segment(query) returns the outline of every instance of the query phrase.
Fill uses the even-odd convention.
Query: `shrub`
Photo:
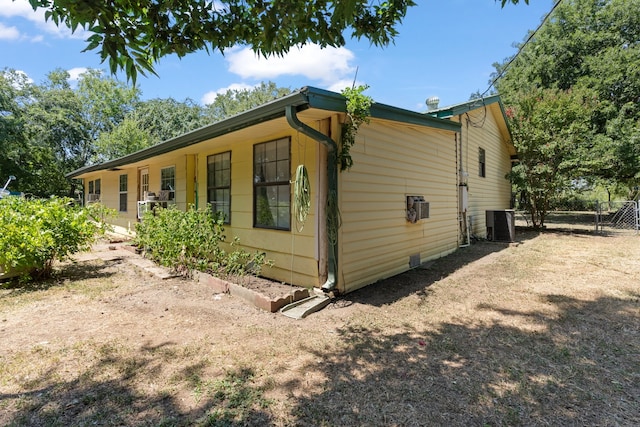
[[[159,264],[173,269],[183,274],[188,274],[194,270],[206,272],[222,277],[252,274],[258,275],[265,264],[265,254],[260,252],[251,254],[242,249],[227,251],[224,247],[232,249],[240,242],[236,236],[228,245],[225,241],[223,216],[212,212],[209,206],[206,210],[199,210],[191,207],[186,211],[170,208],[146,212],[141,223],[137,224],[134,243],[145,250],[150,258]]]
[[[72,199],[56,197],[44,200],[31,200],[15,197],[0,199],[0,266],[5,271],[17,271],[25,278],[47,277],[51,274],[54,261],[64,259],[72,254],[89,248],[98,235],[102,234],[107,228],[99,221],[111,212],[103,206],[97,204],[84,208],[73,205]]]

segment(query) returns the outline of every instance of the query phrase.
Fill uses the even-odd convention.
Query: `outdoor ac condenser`
[[[515,210],[488,210],[486,213],[486,229],[487,231],[486,236],[487,240],[503,242],[513,242],[515,239]]]

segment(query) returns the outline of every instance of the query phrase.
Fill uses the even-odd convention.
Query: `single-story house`
[[[483,209],[509,209],[512,188],[505,178],[514,152],[499,98],[493,97],[427,113],[419,113],[374,102],[370,110],[370,122],[361,126],[351,151],[353,167],[340,173],[336,160],[346,105],[343,95],[311,87],[306,87],[274,101],[118,159],[78,169],[67,176],[83,180],[86,202],[98,201],[120,212],[115,225],[131,229],[139,219],[139,211],[157,204],[184,209],[191,205],[201,208],[209,204],[226,215],[225,233],[229,239],[238,237],[241,246],[250,251],[263,250],[274,264],[261,272],[265,277],[305,287],[320,287],[340,293],[346,293],[407,270],[425,261],[451,253],[468,240],[462,217],[471,216],[474,234],[483,235]],[[299,224],[292,212],[292,180],[299,165],[305,165],[309,179],[311,208],[304,224]]]

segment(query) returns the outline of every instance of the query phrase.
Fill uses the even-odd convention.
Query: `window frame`
[[[287,231],[291,231],[291,137],[285,137],[264,142],[258,143],[253,146],[253,209],[253,228]],[[278,211],[281,207],[279,203],[280,187],[287,187],[285,192],[287,198],[286,215],[281,215],[277,212],[275,219],[272,214],[270,219],[275,220],[275,225],[269,225],[259,221],[259,193],[264,192],[263,197],[267,197],[268,190],[275,187],[277,192],[275,209]],[[269,173],[263,170],[268,166],[275,167],[275,171],[276,179],[261,181],[258,171],[258,160],[257,155],[261,147],[265,147],[262,151],[266,155],[268,144],[275,144],[275,150],[276,156],[274,160],[269,160],[265,159],[260,162],[260,173]],[[287,159],[279,158],[278,142],[287,143]],[[286,176],[282,177],[278,177],[278,163],[286,161]],[[279,224],[278,218],[286,218],[286,224]],[[269,209],[272,209],[272,205],[268,203]]]
[[[128,174],[119,174],[119,212],[128,212],[128,207],[127,205],[128,201]]]
[[[86,204],[90,203],[99,202],[101,199],[101,178],[96,178],[92,180],[89,180],[87,185]]]
[[[231,150],[207,156],[207,202],[212,208],[212,212],[222,212],[224,216],[224,224],[231,224],[231,192],[232,154]],[[228,185],[223,185],[223,183],[216,183],[215,180],[216,173],[219,169],[216,169],[217,159],[220,158],[221,163],[225,160],[222,156],[228,156],[228,170],[221,166],[220,172],[227,174],[227,179]],[[221,190],[228,192],[228,205],[215,199],[216,192]],[[220,202],[227,209],[225,210],[216,209]],[[211,170],[212,165],[214,169]]]
[[[479,177],[486,177],[486,150],[481,147],[479,147],[478,155]]]
[[[176,173],[176,169],[175,164],[171,166],[167,166],[160,169],[160,191],[169,191],[167,200],[171,201],[175,200],[175,189]],[[173,171],[170,178],[166,178],[163,176],[164,172],[169,170]],[[165,186],[165,181],[169,181],[170,179],[173,185],[167,184],[169,185]]]

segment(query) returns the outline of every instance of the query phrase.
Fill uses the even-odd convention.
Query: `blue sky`
[[[529,30],[535,29],[553,5],[553,0],[530,0],[530,4],[506,5],[504,9],[495,0],[417,0],[418,5],[409,10],[394,44],[384,48],[373,47],[365,40],[350,40],[344,48],[322,50],[313,45],[294,50],[283,58],[258,59],[246,48],[238,47],[221,54],[194,53],[181,59],[174,56],[164,58],[155,66],[159,76],[140,77],[138,83],[144,99],[170,97],[181,101],[188,98],[200,103],[211,102],[215,95],[230,88],[249,88],[263,81],[273,81],[279,86],[295,89],[306,85],[337,91],[352,84],[357,71],[357,83],[371,86],[367,92],[375,101],[417,111],[424,111],[426,97],[439,96],[441,107],[466,101],[472,92],[486,90],[494,62],[498,62],[515,53],[514,43],[522,41]],[[33,12],[27,0],[0,0],[0,68],[10,68],[23,72],[36,83],[43,82],[47,73],[57,68],[68,70],[74,80],[86,67],[107,70],[107,64],[101,64],[95,51],[82,53],[88,33],[74,33],[44,21],[44,11]]]

